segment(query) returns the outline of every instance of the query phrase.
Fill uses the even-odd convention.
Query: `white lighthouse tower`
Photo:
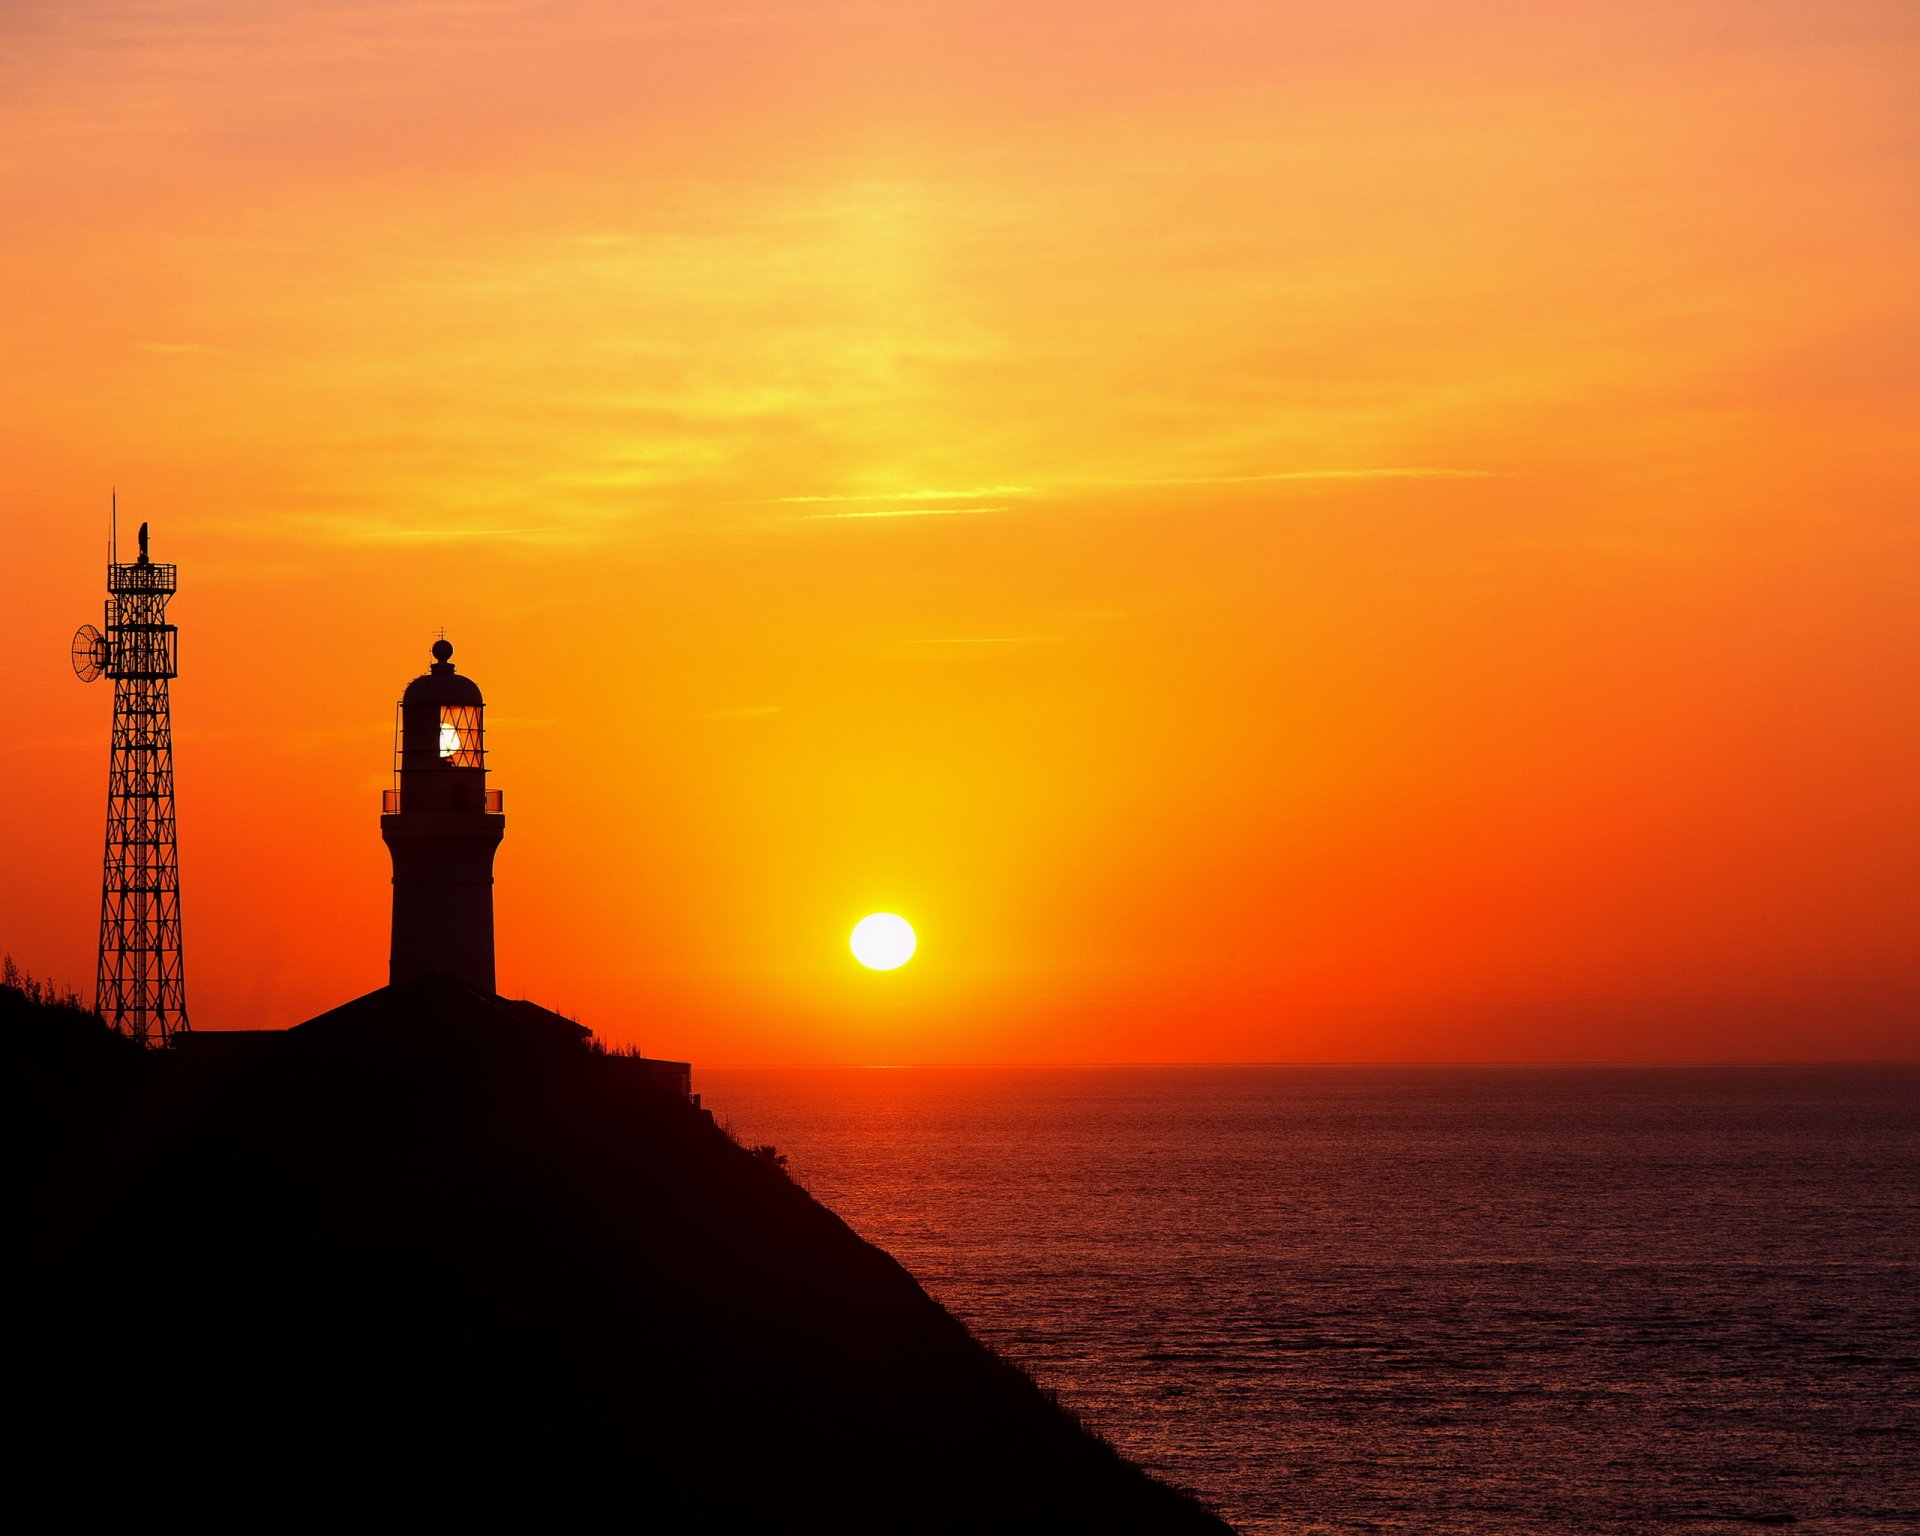
[[[495,991],[492,861],[505,830],[501,791],[486,788],[484,698],[474,681],[455,672],[452,645],[442,637],[432,646],[433,666],[407,685],[399,705],[396,735],[396,787],[384,793],[380,832],[392,855],[393,897],[389,983],[396,984],[436,972],[457,977],[490,994]]]

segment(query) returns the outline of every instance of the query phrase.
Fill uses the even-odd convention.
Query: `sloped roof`
[[[293,1027],[288,1033],[307,1045],[357,1049],[470,1050],[489,1047],[543,1050],[577,1049],[591,1034],[591,1030],[535,1003],[496,996],[454,976],[436,973],[374,990]]]

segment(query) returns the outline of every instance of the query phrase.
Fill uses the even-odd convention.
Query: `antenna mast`
[[[114,702],[95,1008],[115,1030],[146,1043],[162,1045],[189,1028],[184,993],[169,682],[178,672],[178,630],[164,615],[177,586],[177,567],[150,562],[144,524],[136,563],[117,561],[117,491],[114,495],[104,634],[84,625],[72,644],[75,670],[86,682],[104,674],[114,680]]]

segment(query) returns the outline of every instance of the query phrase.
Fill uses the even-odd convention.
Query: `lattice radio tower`
[[[105,674],[114,680],[114,706],[95,1007],[112,1028],[145,1043],[162,1045],[189,1028],[184,996],[169,680],[177,675],[178,631],[164,616],[177,584],[176,566],[150,562],[147,524],[139,526],[137,561],[118,562],[116,497],[105,609],[105,634],[87,624],[75,634],[71,656],[76,673],[88,683]]]

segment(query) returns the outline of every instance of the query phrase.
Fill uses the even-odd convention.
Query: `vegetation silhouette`
[[[0,1483],[0,1526],[22,1530],[531,1526],[552,1530],[929,1532],[1220,1532],[1228,1529],[1195,1502],[1133,1467],[933,1302],[907,1273],[788,1179],[773,1149],[739,1147],[690,1101],[592,1049],[568,1021],[439,975],[392,986],[286,1033],[193,1037],[165,1053],[134,1048],[80,1008],[12,987],[0,992],[0,1131],[6,1159],[4,1276],[17,1344],[0,1429],[14,1462]]]

